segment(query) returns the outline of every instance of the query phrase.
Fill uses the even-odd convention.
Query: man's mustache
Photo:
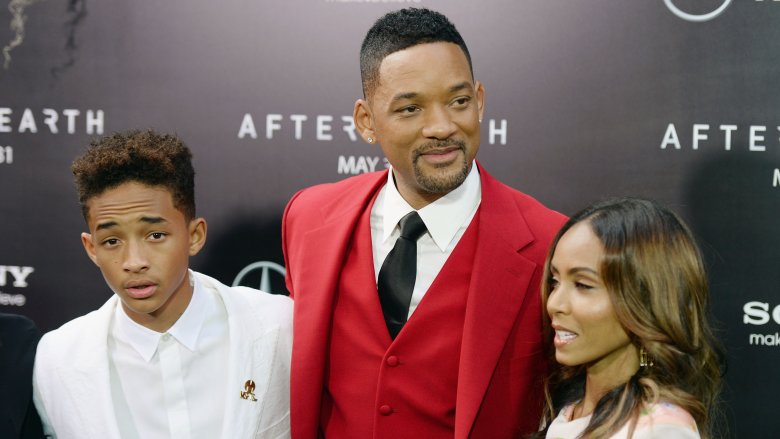
[[[447,140],[433,140],[425,143],[415,150],[413,159],[416,160],[420,156],[424,154],[428,153],[432,151],[456,147],[461,150],[465,152],[466,146],[465,141],[458,139],[451,139]]]

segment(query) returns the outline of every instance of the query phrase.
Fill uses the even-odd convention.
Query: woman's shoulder
[[[696,423],[691,414],[681,407],[672,403],[662,401],[649,405],[642,409],[640,413],[639,424],[664,424],[686,426],[696,430]]]
[[[662,401],[646,406],[641,410],[632,439],[700,439],[695,420],[686,410],[672,403]],[[590,421],[590,416],[571,420],[572,404],[563,408],[550,425],[546,438],[554,439],[576,438],[584,431]],[[613,435],[611,439],[628,439],[629,423],[626,423],[617,433]]]
[[[668,438],[692,439],[700,437],[695,420],[690,413],[681,407],[665,401],[661,401],[654,404],[649,405],[643,408],[640,413],[635,434],[635,439]]]

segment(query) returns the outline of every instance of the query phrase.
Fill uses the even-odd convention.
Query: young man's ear
[[[207,235],[207,224],[204,218],[195,218],[190,221],[188,228],[190,241],[189,246],[189,256],[196,256],[205,244]]]
[[[92,239],[92,235],[88,233],[84,232],[81,235],[81,241],[84,248],[89,258],[97,265],[97,263],[95,251],[95,247]]]

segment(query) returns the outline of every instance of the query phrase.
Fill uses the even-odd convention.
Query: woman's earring
[[[653,367],[654,365],[653,356],[648,353],[644,347],[641,347],[640,350],[639,355],[640,367]]]

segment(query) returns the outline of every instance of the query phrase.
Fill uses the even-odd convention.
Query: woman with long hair
[[[547,403],[540,435],[550,438],[712,438],[711,420],[720,386],[722,356],[707,321],[708,286],[701,256],[689,230],[675,214],[651,201],[626,198],[596,204],[574,215],[562,228],[554,240],[545,265],[545,281],[542,287],[546,336],[554,350],[555,363],[546,384]]]

